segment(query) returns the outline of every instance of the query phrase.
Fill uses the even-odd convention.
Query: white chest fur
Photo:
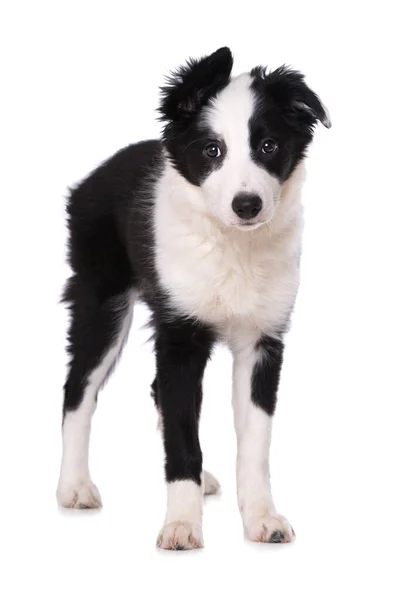
[[[223,330],[237,323],[256,328],[266,333],[276,333],[284,327],[296,296],[299,278],[298,260],[299,256],[302,219],[300,201],[294,202],[294,198],[282,198],[273,224],[249,232],[232,229],[223,230],[205,211],[202,205],[201,192],[187,183],[173,172],[167,170],[157,189],[155,225],[157,269],[163,286],[168,292],[174,307],[184,314],[216,326]]]

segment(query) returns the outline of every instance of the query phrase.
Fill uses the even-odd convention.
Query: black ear
[[[283,66],[266,75],[265,69],[259,67],[253,70],[252,74],[263,78],[268,92],[290,120],[295,124],[297,119],[298,124],[313,127],[318,120],[327,128],[331,128],[331,121],[327,110],[318,96],[307,86],[301,73],[284,66]]]
[[[162,120],[170,121],[179,118],[192,116],[225,86],[229,80],[233,64],[233,57],[229,48],[223,47],[209,56],[198,59],[189,59],[186,64],[179,68],[168,77],[165,86],[161,88],[161,104],[159,108]]]

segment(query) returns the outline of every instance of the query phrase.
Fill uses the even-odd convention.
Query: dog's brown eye
[[[278,144],[273,139],[269,138],[265,140],[264,140],[261,147],[262,152],[266,154],[272,154],[277,151],[278,147]]]
[[[206,145],[204,151],[207,157],[212,158],[217,158],[221,156],[221,150],[218,144],[213,142]]]

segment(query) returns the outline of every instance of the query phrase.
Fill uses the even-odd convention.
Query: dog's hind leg
[[[70,508],[96,508],[101,506],[100,495],[90,476],[88,462],[91,421],[96,405],[98,392],[119,356],[130,327],[135,293],[131,288],[105,295],[88,282],[74,276],[69,280],[65,297],[70,306],[72,318],[69,333],[69,349],[71,357],[67,379],[64,387],[63,432],[63,450],[61,470],[57,492],[57,498],[60,505]]]
[[[220,489],[220,485],[218,481],[209,471],[203,470],[202,476],[203,486],[203,491],[204,495],[213,495],[217,494]]]

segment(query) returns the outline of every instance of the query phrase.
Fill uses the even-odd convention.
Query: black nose
[[[256,194],[252,194],[240,193],[234,197],[232,204],[232,209],[241,219],[248,220],[256,217],[261,210],[262,206],[262,201],[260,197]]]

